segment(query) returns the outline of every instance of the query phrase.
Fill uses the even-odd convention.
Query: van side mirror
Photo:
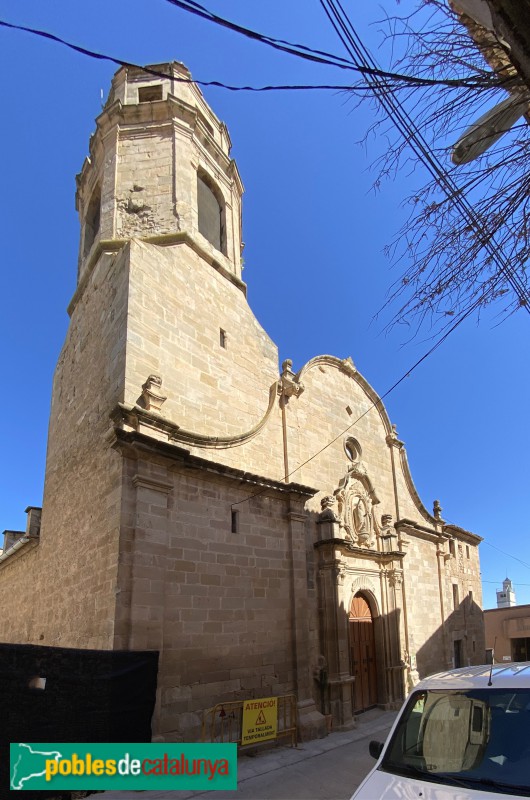
[[[384,747],[384,743],[375,740],[371,740],[369,744],[369,753],[374,759],[378,759]]]

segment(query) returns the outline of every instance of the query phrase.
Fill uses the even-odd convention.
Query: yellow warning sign
[[[277,732],[277,697],[264,698],[244,701],[243,705],[242,734],[241,744],[244,745],[263,741],[276,738]]]

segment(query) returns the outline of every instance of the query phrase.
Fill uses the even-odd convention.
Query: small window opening
[[[350,405],[346,406],[346,411],[349,416],[351,416],[353,412],[352,411],[351,407],[349,406]]]
[[[450,540],[449,543],[449,550],[451,555],[454,556],[455,556],[455,544],[454,540]]]
[[[456,610],[458,609],[459,599],[458,585],[457,584],[453,584],[452,588],[453,594],[453,609]]]
[[[235,510],[231,510],[231,532],[234,533],[238,533],[239,531],[239,512]]]
[[[469,546],[466,545],[466,558],[469,559],[470,557],[470,553]]]
[[[46,684],[46,678],[39,676],[35,676],[30,679],[28,684],[28,688],[33,689],[44,691]]]
[[[226,349],[227,347],[227,336],[226,331],[221,328],[220,331],[220,345],[221,347]]]
[[[138,97],[139,103],[143,103],[157,101],[163,99],[162,84],[156,84],[143,87],[139,87],[138,92]]]

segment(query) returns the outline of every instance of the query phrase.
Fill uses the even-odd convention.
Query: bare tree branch
[[[451,325],[451,320],[475,305],[479,309],[500,299],[503,312],[509,314],[527,304],[528,290],[527,262],[530,255],[530,129],[526,121],[516,125],[475,161],[457,167],[450,162],[450,151],[465,130],[487,111],[513,93],[521,96],[528,91],[499,44],[488,32],[480,41],[480,48],[445,0],[424,0],[410,16],[389,16],[378,24],[391,51],[393,71],[439,81],[435,86],[392,86],[392,93],[413,121],[415,130],[442,163],[454,189],[443,189],[439,178],[426,177],[422,186],[404,201],[410,212],[405,222],[385,250],[400,276],[390,289],[384,310],[392,313],[387,328],[406,323],[414,336],[425,323],[438,332]],[[385,144],[373,165],[376,175],[374,186],[377,190],[383,180],[397,180],[403,173],[414,174],[420,171],[416,155],[375,100],[377,120],[365,134],[366,143],[375,138]],[[493,240],[521,290],[518,294],[490,250]],[[471,225],[461,203],[471,204],[477,224]],[[449,83],[458,76],[460,85]]]

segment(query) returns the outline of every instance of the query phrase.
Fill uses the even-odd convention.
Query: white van
[[[405,703],[385,743],[370,741],[370,752],[378,761],[350,800],[497,800],[502,796],[509,798],[530,797],[530,662],[458,669],[433,675],[418,684]]]

